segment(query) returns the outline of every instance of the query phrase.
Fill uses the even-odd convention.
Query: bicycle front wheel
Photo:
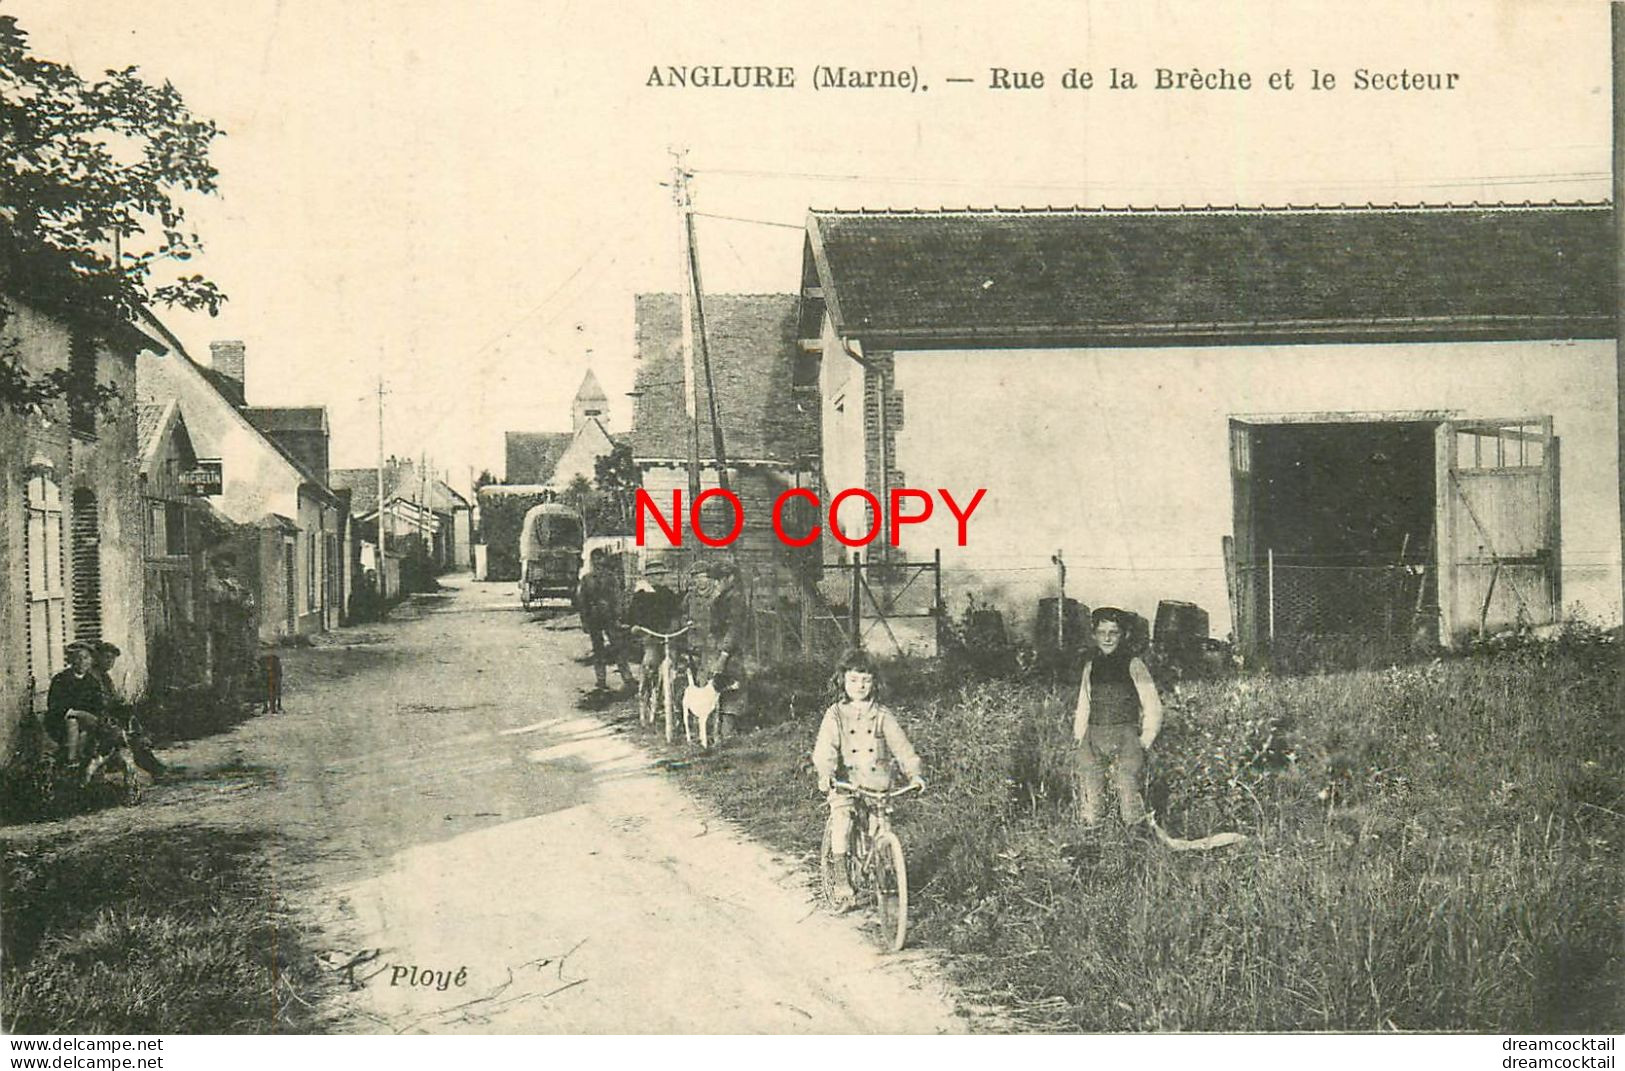
[[[661,691],[661,700],[664,717],[664,728],[666,743],[673,743],[674,733],[675,705],[677,701],[676,690],[676,675],[671,662],[667,661],[662,664],[660,685]]]
[[[826,821],[819,853],[820,881],[820,893],[826,906],[832,909],[836,907],[835,891],[839,873],[836,869],[838,865],[844,868],[845,860],[836,858],[833,852],[833,834],[831,823]]]
[[[880,929],[877,941],[882,951],[894,952],[902,949],[905,945],[908,917],[908,886],[904,854],[900,841],[892,833],[885,833],[874,844],[872,881]]]

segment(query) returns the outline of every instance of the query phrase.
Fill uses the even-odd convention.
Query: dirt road
[[[303,847],[289,856],[286,894],[321,930],[337,964],[356,954],[372,957],[353,969],[357,987],[343,1000],[349,1030],[390,1032],[941,1032],[967,1029],[939,972],[917,953],[881,957],[865,941],[854,918],[832,918],[817,907],[800,862],[775,857],[669,783],[627,728],[576,708],[591,671],[576,661],[587,645],[571,614],[539,618],[518,610],[511,585],[456,582],[446,595],[421,600],[413,619],[332,634],[333,645],[286,652],[286,710],[171,756],[195,768],[233,756],[264,776],[230,801],[196,799],[194,805],[239,808],[243,820],[272,821]]]

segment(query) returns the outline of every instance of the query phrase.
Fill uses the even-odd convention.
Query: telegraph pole
[[[1625,346],[1619,338],[1621,324],[1625,324],[1625,226],[1620,213],[1625,212],[1625,3],[1611,3],[1613,98],[1612,126],[1613,134],[1613,170],[1612,181],[1616,266],[1616,319],[1614,332],[1616,349],[1616,391],[1618,410],[1617,426],[1621,521],[1621,546],[1625,548]],[[1621,607],[1625,609],[1625,568],[1621,568]]]
[[[672,181],[673,197],[681,218],[683,229],[682,253],[684,288],[681,299],[682,347],[685,404],[689,422],[688,449],[688,500],[691,504],[698,499],[701,488],[699,457],[699,428],[697,414],[697,379],[693,360],[694,332],[692,280],[690,270],[688,217],[691,208],[687,184],[688,174],[684,166],[683,153],[672,150],[674,160]]]
[[[376,531],[377,543],[376,566],[379,600],[379,611],[382,618],[386,604],[387,586],[385,515],[384,397],[385,393],[383,378],[380,374],[377,387],[378,409],[378,434],[377,477],[376,486],[377,496]]]
[[[684,165],[683,154],[674,150],[673,191],[682,218],[685,295],[683,318],[685,384],[687,390],[687,405],[691,424],[689,485],[691,504],[700,494],[699,463],[698,386],[695,361],[696,351],[705,377],[718,484],[723,489],[729,489],[723,436],[708,351],[696,235],[689,182],[692,175]]]

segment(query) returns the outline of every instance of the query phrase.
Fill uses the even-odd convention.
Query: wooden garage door
[[[1500,420],[1443,422],[1438,429],[1439,480],[1438,489],[1441,542],[1441,629],[1447,642],[1556,621],[1560,605],[1558,566],[1557,447],[1550,417]]]

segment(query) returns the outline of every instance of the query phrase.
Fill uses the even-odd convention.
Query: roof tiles
[[[840,330],[846,335],[908,338],[1104,334],[1116,329],[1168,330],[1199,325],[1275,325],[1287,331],[1332,323],[1413,323],[1446,326],[1465,323],[1529,321],[1523,329],[1542,335],[1612,333],[1613,293],[1612,210],[1606,205],[1232,209],[1112,209],[812,212],[808,223],[811,250]]]

